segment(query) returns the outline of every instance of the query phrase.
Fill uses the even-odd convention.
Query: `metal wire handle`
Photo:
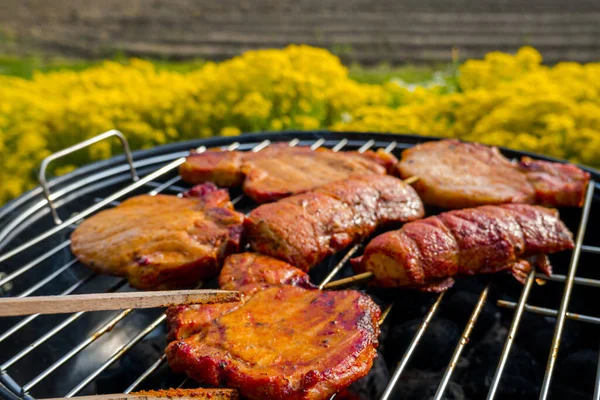
[[[124,135],[119,131],[113,129],[76,144],[52,154],[47,157],[42,161],[38,178],[51,211],[55,224],[58,225],[62,223],[62,221],[58,215],[55,205],[54,205],[46,176],[46,170],[50,162],[82,149],[105,139],[115,136],[120,140],[127,162],[130,168],[133,182],[139,179],[137,172],[133,163],[133,159],[129,144]]]

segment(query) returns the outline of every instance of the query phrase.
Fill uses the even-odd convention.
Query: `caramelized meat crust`
[[[292,196],[274,203],[262,205],[252,211],[244,222],[246,238],[255,251],[280,259],[307,271],[328,256],[372,234],[377,227],[414,220],[423,216],[423,205],[411,186],[394,177],[385,175],[371,175],[331,183],[303,194]]]
[[[247,399],[327,399],[339,390],[367,374],[376,355],[377,338],[379,333],[378,322],[380,311],[370,298],[356,291],[321,291],[283,285],[279,287],[271,287],[258,292],[239,308],[218,318],[195,335],[171,343],[166,350],[169,365],[176,372],[184,372],[194,379],[215,386],[219,385],[238,389]]]
[[[99,273],[126,277],[132,287],[149,290],[192,287],[200,280],[216,275],[225,256],[239,250],[240,239],[243,228],[244,215],[234,211],[226,190],[218,190],[213,184],[204,184],[191,189],[184,198],[167,195],[142,195],[131,198],[114,208],[103,211],[85,220],[71,235],[71,248],[74,255],[85,265]]]
[[[474,143],[465,143],[455,140],[443,140],[422,143],[404,151],[398,167],[401,178],[416,176],[420,179],[413,185],[423,200],[427,204],[450,209],[454,209],[506,203],[519,203],[536,204],[554,207],[580,207],[583,203],[586,188],[590,178],[588,173],[572,165],[541,161],[536,161],[524,156],[520,163],[508,161],[496,148]]]
[[[243,186],[244,193],[257,202],[263,203],[277,200],[295,194],[301,193],[337,180],[367,174],[384,174],[388,171],[394,171],[398,159],[382,150],[361,152],[337,152],[327,149],[312,150],[308,147],[291,147],[284,143],[272,145],[258,152],[221,151],[217,150],[200,153],[192,152],[180,169],[180,174],[185,181],[195,183],[211,181],[220,186],[231,187]]]
[[[385,233],[374,238],[367,246],[362,257],[352,260],[356,272],[374,272],[373,284],[385,287],[413,287],[430,291],[442,291],[453,285],[452,276],[494,272],[509,269],[518,280],[524,280],[533,262],[545,273],[550,274],[551,269],[545,254],[573,248],[572,234],[559,218],[557,210],[525,204],[507,204],[496,206],[482,206],[477,208],[451,211],[406,224],[401,229]]]
[[[222,290],[240,291],[246,299],[260,290],[273,286],[288,285],[309,288],[314,288],[309,280],[309,276],[301,270],[285,262],[261,254],[248,252],[229,256],[226,260],[223,268],[219,276],[219,285]]]
[[[307,288],[315,288],[309,281],[309,276],[299,269],[282,261],[266,256],[255,253],[241,253],[232,255],[226,258],[221,272],[219,276],[219,285],[222,290],[242,291],[242,302],[205,305],[181,305],[169,307],[167,311],[167,321],[169,329],[168,340],[183,339],[199,331],[210,324],[217,318],[240,307],[243,303],[258,291],[274,286],[289,285]]]

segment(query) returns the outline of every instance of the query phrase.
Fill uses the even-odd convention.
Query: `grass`
[[[436,72],[448,70],[449,66],[447,64],[439,65],[413,65],[409,64],[400,66],[393,66],[389,64],[383,63],[378,65],[366,67],[359,64],[352,64],[349,68],[351,78],[362,83],[379,84],[394,79],[399,79],[407,83],[422,83],[432,81]]]
[[[31,78],[35,72],[47,72],[63,70],[80,71],[101,64],[103,60],[90,60],[59,58],[46,58],[34,56],[23,57],[0,55],[0,75],[7,75],[16,76],[27,79]],[[197,59],[183,62],[177,62],[153,59],[155,60],[150,60],[160,69],[175,71],[184,73],[198,68],[203,65],[205,61]],[[126,63],[128,58],[119,55],[112,58],[111,61]]]
[[[358,64],[352,64],[349,68],[351,78],[359,82],[375,84],[385,82],[391,79],[399,79],[407,83],[425,83],[433,80],[436,72],[448,70],[449,65],[413,65],[393,66],[385,64],[369,67],[362,66]],[[65,70],[79,71],[100,64],[102,60],[89,60],[58,58],[47,58],[36,56],[21,57],[15,56],[0,55],[0,75],[18,76],[29,80],[36,71],[45,72]],[[185,73],[201,67],[204,61],[199,59],[184,61],[172,61],[152,59],[157,68]],[[120,62],[127,62],[127,58],[122,55],[117,55],[110,60]]]

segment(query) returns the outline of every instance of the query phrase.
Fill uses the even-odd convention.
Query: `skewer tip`
[[[323,286],[323,289],[331,289],[345,287],[355,284],[360,283],[366,282],[372,279],[374,274],[370,271],[362,273],[352,276],[334,281],[330,282]]]
[[[410,185],[416,182],[420,179],[418,176],[413,176],[403,180],[406,184]]]

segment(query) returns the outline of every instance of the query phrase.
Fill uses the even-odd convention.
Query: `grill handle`
[[[55,206],[53,202],[52,197],[46,177],[46,170],[50,162],[60,158],[111,137],[116,136],[120,141],[128,164],[130,168],[132,179],[135,183],[139,178],[137,172],[133,163],[133,159],[129,144],[125,136],[119,131],[113,129],[76,144],[52,154],[47,157],[42,161],[38,178],[51,211],[55,224],[58,225],[62,223],[62,221],[59,217]]]

